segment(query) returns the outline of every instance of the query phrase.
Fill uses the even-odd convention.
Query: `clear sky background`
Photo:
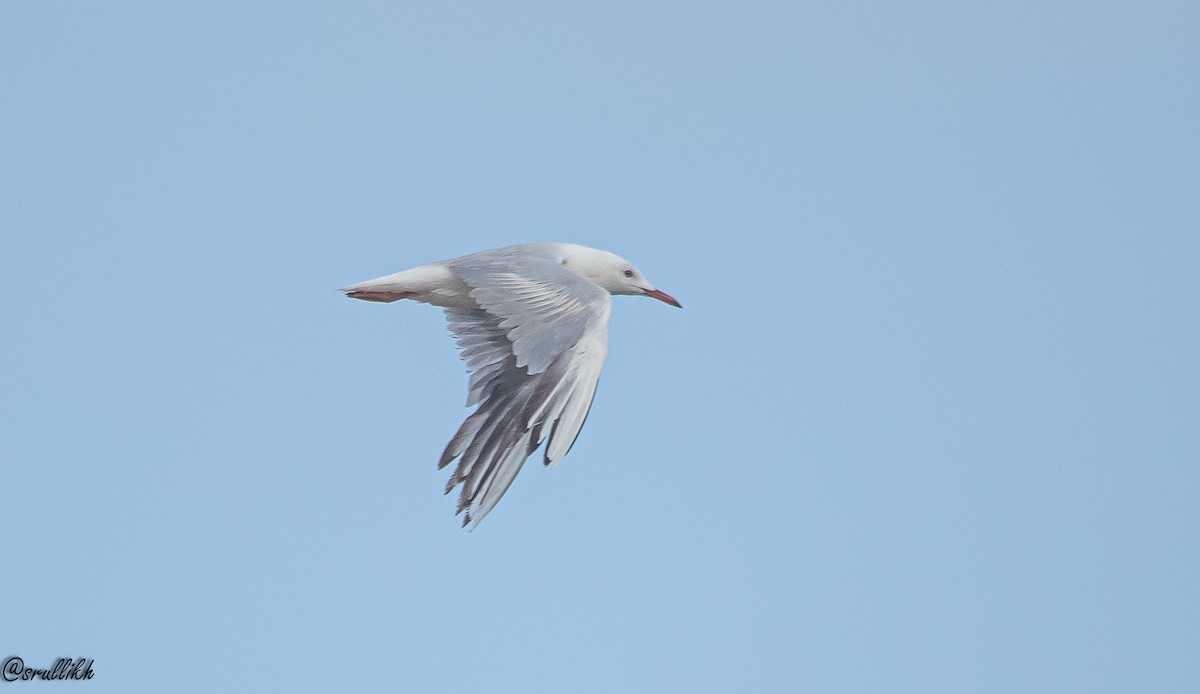
[[[487,692],[1200,692],[1200,7],[1194,2],[801,3],[237,3],[7,2],[0,9],[0,351],[0,524],[4,540],[0,650],[43,668],[62,655],[95,659],[87,692],[336,691]],[[466,377],[438,309],[347,301],[336,287],[475,250],[535,239],[581,242],[625,255],[686,308],[622,296],[614,301],[609,358],[592,414],[572,454],[554,471],[532,461],[494,512],[472,534],[460,529],[435,460],[463,417]]]

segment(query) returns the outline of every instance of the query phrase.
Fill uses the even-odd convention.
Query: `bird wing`
[[[470,287],[470,295],[480,308],[446,308],[447,319],[470,373],[467,405],[479,405],[458,430],[439,460],[439,470],[462,456],[446,487],[446,493],[462,484],[456,512],[466,511],[463,525],[480,522],[504,494],[527,459],[549,435],[543,461],[548,465],[560,461],[572,447],[588,414],[605,359],[611,302],[608,292],[563,267],[556,259],[477,254],[449,262],[451,270]]]

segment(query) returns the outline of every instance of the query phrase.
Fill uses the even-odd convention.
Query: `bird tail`
[[[449,301],[454,297],[467,294],[467,287],[442,263],[432,263],[341,288],[349,297],[374,302],[391,302],[407,298],[439,305],[446,305],[442,301]]]
[[[389,303],[412,296],[416,293],[411,286],[411,279],[407,276],[410,271],[406,271],[369,280],[339,289],[349,297],[367,301]]]

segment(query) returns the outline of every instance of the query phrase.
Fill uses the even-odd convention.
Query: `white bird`
[[[446,494],[462,484],[456,514],[466,511],[462,525],[478,524],[506,492],[527,458],[548,438],[544,453],[544,464],[558,463],[571,449],[589,412],[606,355],[611,295],[644,295],[681,308],[672,296],[653,287],[635,267],[615,254],[574,244],[528,243],[483,251],[425,265],[342,288],[348,297],[381,303],[408,299],[443,307],[469,373],[467,406],[479,405],[458,430],[439,459],[439,470],[462,456],[445,489]]]

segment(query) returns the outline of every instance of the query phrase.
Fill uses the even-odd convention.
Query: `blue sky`
[[[1194,3],[204,3],[38,2],[0,8],[0,222],[3,226],[0,391],[4,608],[0,650],[41,668],[64,656],[95,659],[88,691],[1029,692],[1197,691],[1200,647],[1200,195],[1200,11]],[[627,256],[687,308],[616,298],[608,362],[591,417],[571,455],[554,471],[532,463],[477,532],[460,531],[434,462],[464,415],[465,375],[437,309],[347,301],[334,288],[440,258],[531,239],[573,241]]]

